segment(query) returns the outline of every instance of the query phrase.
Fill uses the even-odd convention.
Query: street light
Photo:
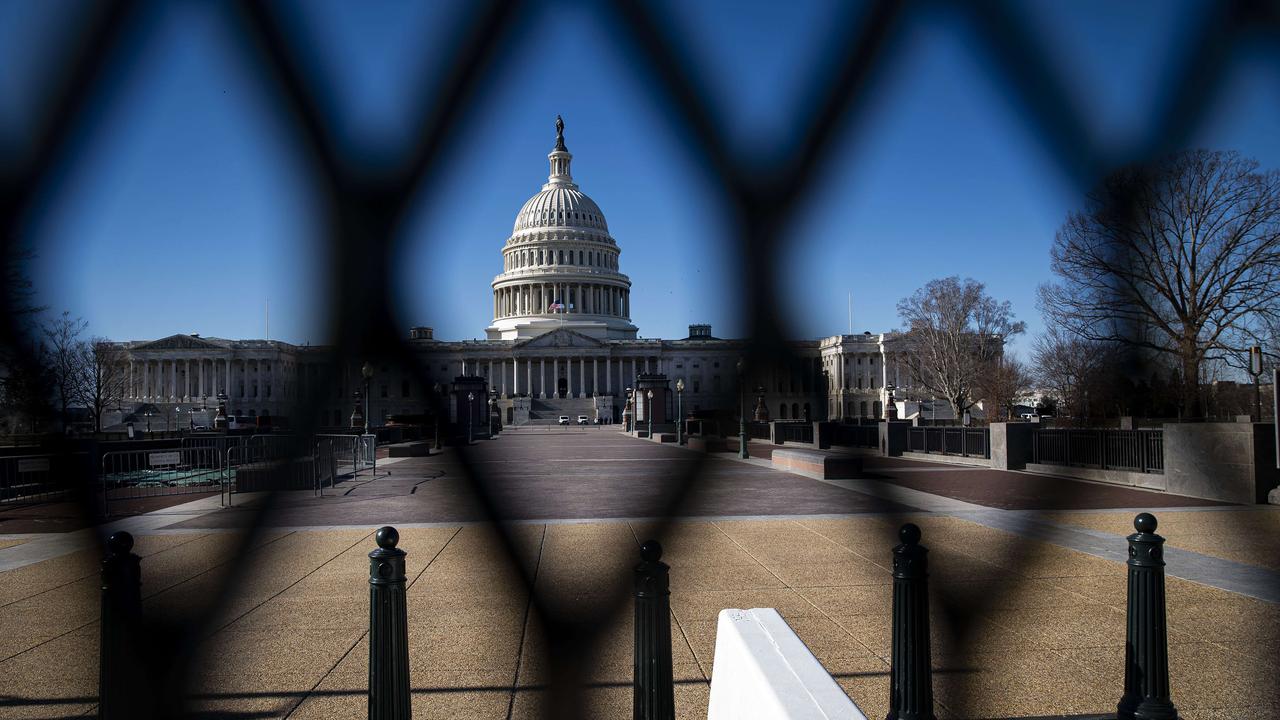
[[[677,445],[684,445],[683,428],[682,395],[685,387],[683,378],[679,378],[676,383],[677,399]]]
[[[1263,354],[1260,346],[1252,346],[1249,351],[1250,357],[1250,373],[1253,377],[1253,381],[1255,393],[1255,403],[1254,422],[1262,422],[1260,383],[1260,379],[1263,369]]]
[[[635,416],[634,399],[634,390],[630,387],[625,388],[626,400],[623,417],[624,423],[624,432],[630,432],[634,431]]]
[[[468,404],[467,421],[468,419],[468,430],[467,434],[469,446],[472,442],[472,418],[473,412],[474,392],[468,392],[467,396]]]
[[[443,405],[442,398],[442,393],[443,389],[440,383],[436,382],[433,386],[435,405],[436,405],[434,422],[435,430],[435,436],[434,449],[438,452],[442,450],[440,435],[441,411]]]
[[[650,388],[646,393],[647,402],[646,407],[646,412],[648,423],[648,435],[651,440],[653,437],[653,406],[652,402],[653,398],[653,392]]]
[[[372,366],[366,361],[361,368],[361,374],[364,380],[364,420],[363,433],[367,435],[369,432],[369,413],[370,381],[374,374]]]
[[[739,458],[744,459],[750,458],[747,447],[747,434],[745,418],[745,381],[743,375],[744,365],[743,361],[740,357],[736,364],[738,379],[740,407],[740,424],[739,437],[740,445]]]

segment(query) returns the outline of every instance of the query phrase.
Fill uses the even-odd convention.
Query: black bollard
[[[898,531],[902,543],[893,549],[892,647],[891,664],[891,699],[886,720],[935,720],[932,691],[927,560],[927,548],[919,544],[921,532],[917,525],[907,523]]]
[[[405,552],[396,548],[399,538],[396,528],[388,526],[379,529],[375,536],[378,548],[370,553],[370,607],[368,720],[408,720],[411,716],[408,646],[405,560]]]
[[[141,615],[140,558],[131,552],[135,541],[128,532],[118,531],[109,537],[101,571],[100,670],[98,717],[102,720],[131,720],[144,714],[140,706],[143,696],[137,692],[144,684],[145,673],[137,664],[134,641],[138,634]]]
[[[1117,717],[1121,720],[1176,720],[1178,714],[1170,698],[1163,547],[1164,538],[1156,534],[1157,519],[1149,513],[1140,513],[1134,520],[1135,533],[1127,537],[1129,548],[1124,693],[1117,706]]]
[[[649,540],[641,546],[641,562],[635,566],[634,666],[633,683],[635,720],[674,720],[674,691],[669,593],[669,566],[661,562],[662,547],[656,540]]]

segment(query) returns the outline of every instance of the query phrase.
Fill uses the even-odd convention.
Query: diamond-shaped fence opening
[[[799,79],[809,104],[794,109],[794,132],[779,141],[772,168],[737,154],[725,142],[727,114],[688,49],[698,38],[677,32],[665,14],[649,3],[618,0],[593,6],[599,29],[620,47],[653,106],[660,109],[673,134],[723,196],[718,210],[738,235],[741,275],[734,300],[748,334],[742,350],[748,368],[792,362],[785,339],[795,336],[778,312],[780,235],[868,102],[869,86],[882,72],[904,25],[915,13],[944,13],[1076,187],[1091,188],[1111,167],[1161,156],[1186,141],[1202,119],[1241,39],[1275,43],[1278,18],[1274,6],[1248,2],[1221,3],[1205,13],[1199,33],[1164,79],[1159,108],[1146,136],[1132,146],[1109,150],[1081,109],[1017,3],[846,4],[831,22],[827,43],[815,49],[811,75]],[[328,109],[331,97],[317,47],[292,30],[285,13],[272,4],[248,1],[217,6],[246,60],[254,66],[280,120],[292,130],[293,148],[314,172],[312,205],[327,233],[321,240],[333,291],[326,308],[333,354],[327,367],[356,366],[370,359],[416,371],[419,387],[432,387],[417,358],[396,328],[395,299],[387,286],[344,281],[348,278],[383,276],[395,248],[396,234],[419,194],[441,180],[443,153],[477,107],[477,98],[506,70],[513,41],[533,26],[531,16],[556,10],[555,3],[480,2],[459,15],[449,31],[448,61],[405,76],[416,130],[392,163],[365,161],[356,144],[343,136]],[[80,16],[57,65],[42,69],[39,117],[4,163],[0,237],[7,258],[16,258],[22,227],[74,160],[78,136],[105,95],[116,92],[129,71],[129,39],[159,13],[159,3],[105,3]],[[629,588],[605,587],[605,601],[585,604],[552,585],[538,584],[537,549],[546,539],[514,523],[485,466],[466,449],[457,455],[471,500],[493,524],[492,541],[514,571],[501,576],[512,594],[528,595],[544,659],[522,658],[540,668],[541,709],[545,717],[587,717],[592,685],[590,668],[622,641],[608,629],[632,607]],[[231,553],[233,560],[205,588],[197,606],[208,612],[173,611],[152,620],[157,626],[139,637],[132,662],[145,671],[140,689],[158,698],[163,713],[175,713],[186,695],[200,695],[207,662],[197,650],[200,641],[226,623],[219,611],[255,594],[255,562],[282,546],[264,522],[272,510],[271,500],[246,514],[248,532]],[[976,644],[990,629],[974,620],[997,604],[1001,593],[948,592],[936,598],[949,648]],[[694,462],[685,476],[649,496],[649,538],[678,536],[672,521],[699,484],[704,463]],[[980,713],[982,694],[992,691],[980,673],[957,672],[948,678],[955,715]],[[23,337],[15,294],[6,292],[0,344],[31,371],[37,362]],[[316,434],[321,402],[312,396],[297,399],[295,430],[304,438]],[[1052,561],[1035,542],[1015,543],[1013,564],[1031,570]],[[643,536],[602,539],[623,566],[633,563]],[[887,550],[896,543],[891,524],[878,523],[873,541]],[[1030,592],[1033,579],[1002,579],[1005,592]],[[1033,536],[1028,517],[1008,529]],[[99,511],[87,497],[82,510],[88,516]],[[332,549],[336,554],[364,551],[351,545]]]

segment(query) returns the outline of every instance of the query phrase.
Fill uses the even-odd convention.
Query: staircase
[[[561,415],[569,416],[571,424],[576,424],[579,415],[585,415],[591,424],[595,424],[594,398],[530,398],[530,425],[536,425],[557,424]]]

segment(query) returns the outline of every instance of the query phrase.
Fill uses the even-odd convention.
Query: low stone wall
[[[905,459],[914,459],[953,464],[978,466],[987,467],[991,466],[991,461],[985,458],[970,456],[948,455],[937,453],[927,453],[915,451],[903,451],[900,456]]]
[[[1025,471],[1044,474],[1069,477],[1160,491],[1167,491],[1167,482],[1163,474],[1134,472],[1128,471],[1030,463],[1026,463]]]
[[[771,461],[774,468],[786,471],[797,471],[815,474],[825,479],[851,479],[861,477],[863,465],[862,456],[857,454],[833,453],[802,449],[785,448],[772,451]]]
[[[727,444],[724,438],[712,436],[694,436],[686,438],[686,446],[691,449],[702,452],[728,452]]]
[[[1164,461],[1168,492],[1240,503],[1266,503],[1268,492],[1280,482],[1280,472],[1275,466],[1274,426],[1270,423],[1191,423],[1185,424],[1165,424],[1164,429]]]

